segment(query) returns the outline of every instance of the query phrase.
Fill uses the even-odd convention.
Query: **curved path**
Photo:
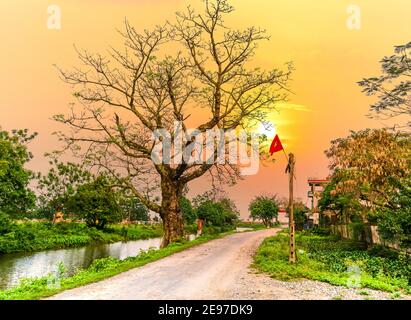
[[[65,291],[50,298],[53,299],[114,299],[118,300],[125,299],[149,299],[153,300],[182,299],[219,299],[231,297],[237,286],[249,271],[249,267],[252,262],[252,256],[264,238],[273,235],[281,229],[269,229],[262,231],[239,233],[219,239],[194,247],[139,268],[133,269],[108,279],[81,287]]]

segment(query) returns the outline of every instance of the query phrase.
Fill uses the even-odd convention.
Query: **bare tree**
[[[107,57],[92,55],[85,51],[78,51],[83,66],[70,71],[59,69],[62,79],[76,88],[74,94],[81,106],[73,107],[69,116],[57,115],[55,119],[71,127],[71,133],[58,133],[74,153],[116,177],[119,187],[127,188],[151,210],[159,213],[163,221],[164,231],[163,247],[180,238],[184,233],[179,201],[188,183],[208,173],[217,180],[234,181],[238,172],[235,166],[208,161],[201,163],[189,161],[184,157],[180,163],[173,164],[155,161],[152,156],[156,143],[151,136],[157,129],[165,129],[171,132],[176,121],[181,123],[181,129],[185,138],[185,153],[194,153],[194,140],[187,127],[187,122],[191,115],[199,110],[209,113],[204,122],[197,127],[200,135],[211,129],[229,130],[244,126],[252,120],[263,120],[265,112],[272,110],[277,102],[284,101],[287,91],[286,87],[292,68],[289,63],[285,71],[278,70],[266,71],[247,67],[260,41],[269,39],[264,30],[252,27],[244,31],[231,30],[224,25],[223,17],[234,10],[226,0],[205,1],[205,11],[199,15],[189,6],[185,12],[177,14],[176,21],[140,34],[126,20],[125,31],[121,33],[125,40],[125,47],[123,51],[112,49]],[[180,51],[173,57],[166,54],[171,44],[179,46]],[[171,133],[170,139],[174,145],[175,134]]]

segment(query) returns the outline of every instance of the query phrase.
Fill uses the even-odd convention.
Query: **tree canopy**
[[[105,176],[101,175],[91,182],[79,186],[74,194],[68,198],[66,205],[68,211],[75,213],[86,221],[88,226],[100,229],[104,228],[109,223],[119,222],[120,218],[120,207],[115,194],[112,190]]]
[[[25,130],[14,130],[10,132],[0,130],[0,211],[13,214],[23,213],[34,207],[35,201],[35,194],[30,190],[29,185],[30,180],[33,176],[32,172],[24,167],[31,160],[33,156],[28,150],[27,145],[36,137],[36,133],[30,134],[26,128]]]
[[[382,76],[366,78],[359,82],[359,84],[367,95],[372,96],[377,95],[378,101],[371,105],[371,111],[375,112],[379,115],[385,118],[389,118],[401,116],[406,116],[409,122],[406,127],[411,128],[411,123],[408,118],[411,114],[411,63],[411,42],[404,45],[396,46],[393,55],[384,57],[381,61]],[[400,124],[400,127],[404,126]]]
[[[250,217],[254,220],[260,220],[267,226],[271,225],[273,219],[278,217],[279,207],[278,199],[274,196],[258,196],[250,203],[249,207]]]

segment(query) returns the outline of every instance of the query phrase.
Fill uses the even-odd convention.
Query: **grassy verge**
[[[121,241],[147,239],[150,238],[161,237],[162,233],[161,226],[141,225],[119,226],[110,226],[103,230],[88,227],[82,223],[63,223],[53,224],[49,222],[27,222],[25,223],[18,223],[14,224],[9,232],[0,236],[0,254],[18,252],[26,252],[42,250],[84,246],[93,243],[112,243]]]
[[[237,224],[237,227],[242,228],[252,228],[254,230],[259,230],[266,229],[266,227],[265,225],[261,223],[245,222],[242,221]]]
[[[326,282],[335,285],[349,286],[353,285],[391,292],[402,290],[411,293],[411,264],[410,258],[397,253],[389,253],[375,249],[367,251],[360,243],[347,240],[342,240],[333,236],[323,236],[299,233],[296,238],[298,262],[294,265],[288,264],[288,235],[283,232],[273,237],[267,238],[261,245],[254,258],[254,266],[258,269],[269,274],[274,278],[281,280],[295,280],[304,278]]]
[[[149,263],[171,255],[197,245],[231,234],[231,232],[211,235],[201,237],[191,242],[185,241],[173,244],[165,248],[157,250],[152,250],[142,253],[135,257],[130,257],[124,260],[115,259],[111,257],[95,260],[89,268],[80,271],[74,275],[69,277],[64,277],[64,270],[61,270],[62,276],[58,277],[52,274],[43,278],[23,280],[19,286],[12,288],[8,290],[0,291],[0,300],[33,300],[48,297],[63,291],[95,282],[108,278],[131,269],[142,266]]]

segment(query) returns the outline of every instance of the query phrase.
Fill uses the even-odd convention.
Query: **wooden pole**
[[[288,165],[287,170],[289,174],[289,225],[290,239],[290,243],[289,262],[293,264],[296,262],[295,241],[295,231],[294,212],[293,189],[294,175],[295,161],[295,157],[293,153],[289,153],[289,161]]]

